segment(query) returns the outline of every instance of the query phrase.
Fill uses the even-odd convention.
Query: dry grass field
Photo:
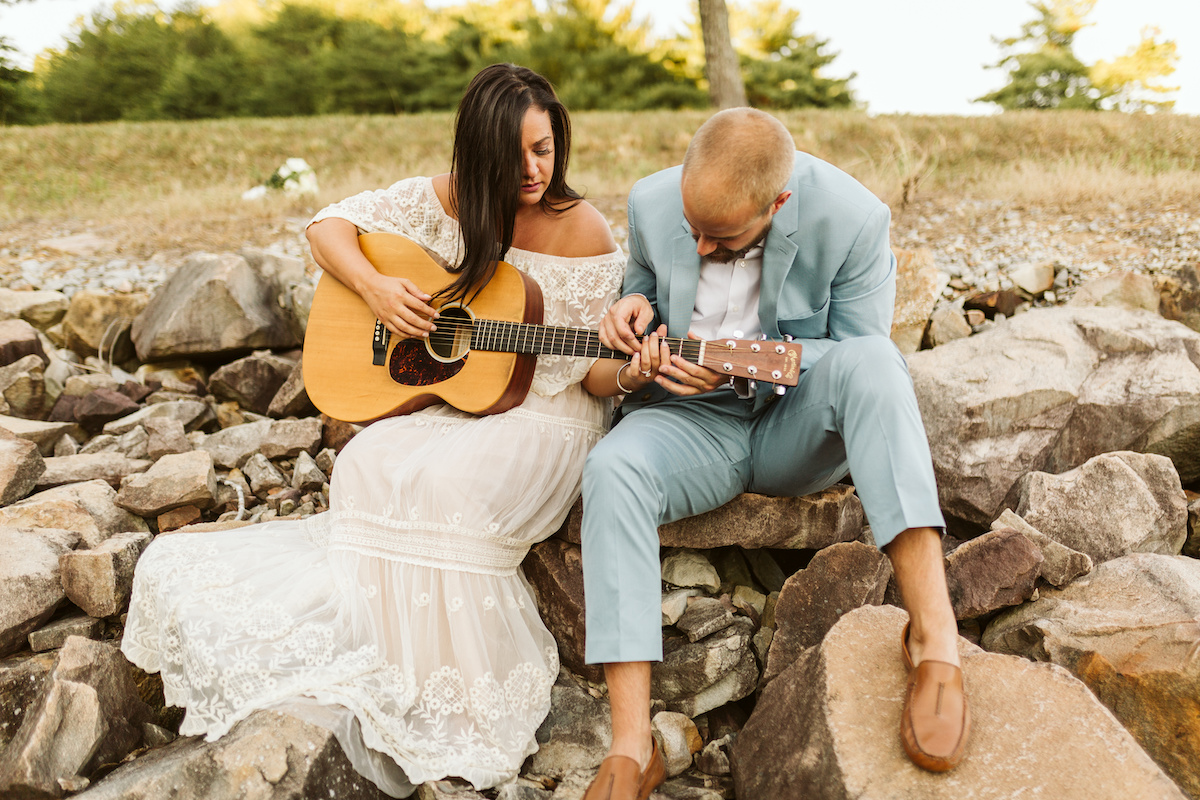
[[[267,244],[291,232],[324,203],[413,174],[432,174],[448,169],[452,114],[430,114],[401,117],[338,117],[6,127],[0,136],[0,266],[21,252],[27,257],[42,239],[91,231],[116,242],[122,256],[136,260],[153,254]],[[799,147],[845,168],[891,205],[899,223],[913,209],[973,200],[1071,214],[1118,207],[1139,210],[1195,208],[1200,200],[1200,117],[1021,111],[986,117],[869,116],[850,112],[807,111],[782,114]],[[616,227],[624,225],[624,198],[635,179],[681,160],[691,132],[708,116],[705,112],[593,113],[575,114],[572,182],[594,201]],[[241,192],[265,179],[286,157],[303,157],[316,169],[322,189],[318,198],[300,201],[281,196],[257,202],[241,201]]]

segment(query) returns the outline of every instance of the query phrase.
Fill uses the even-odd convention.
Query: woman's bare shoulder
[[[559,223],[571,232],[564,242],[562,237],[555,237],[563,242],[564,250],[570,250],[559,254],[568,257],[584,257],[604,255],[614,252],[617,248],[607,221],[597,209],[586,201],[581,200],[559,218]]]

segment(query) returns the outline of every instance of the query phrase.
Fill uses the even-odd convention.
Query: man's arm
[[[889,336],[894,312],[896,263],[889,244],[890,209],[882,203],[865,221],[844,263],[838,271],[831,287],[827,326],[828,338],[796,340],[802,344],[801,370],[809,369],[840,340],[869,335]]]

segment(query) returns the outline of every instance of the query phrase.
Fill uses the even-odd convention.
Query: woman
[[[162,672],[167,702],[188,709],[180,732],[217,738],[254,710],[286,703],[288,711],[333,730],[356,768],[391,795],[406,796],[421,782],[459,775],[481,789],[511,779],[536,745],[534,734],[549,708],[550,689],[558,673],[557,646],[538,616],[519,565],[530,545],[557,530],[578,493],[584,457],[605,430],[610,397],[646,380],[623,362],[539,356],[531,391],[522,405],[502,414],[475,418],[443,405],[371,424],[342,451],[332,476],[329,512],[301,521],[278,521],[220,534],[173,535],[153,542],[140,561],[122,650],[143,669]],[[307,232],[316,262],[361,296],[388,328],[401,337],[427,336],[437,326],[430,295],[406,279],[381,276],[366,260],[357,244],[358,232],[383,231],[408,236],[460,270],[450,292],[463,296],[488,279],[494,260],[507,260],[536,279],[544,292],[546,324],[595,328],[618,292],[624,260],[600,214],[565,183],[570,141],[569,118],[546,79],[527,69],[497,64],[476,75],[459,105],[451,172],[357,195],[318,212]]]

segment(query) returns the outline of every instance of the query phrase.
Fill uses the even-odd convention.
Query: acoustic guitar
[[[303,376],[308,395],[317,408],[334,419],[359,423],[412,412],[441,401],[472,414],[496,414],[521,404],[530,387],[538,354],[629,360],[626,354],[603,347],[596,331],[543,325],[543,302],[540,288],[534,280],[506,262],[498,262],[494,277],[468,303],[431,301],[439,313],[436,330],[428,338],[394,340],[359,295],[326,272],[318,282],[309,316],[303,351]],[[673,352],[692,362],[729,375],[784,386],[796,386],[799,370],[800,343],[741,340],[706,341],[674,338],[664,340]],[[381,274],[409,279],[432,296],[453,281],[455,275],[440,266],[421,245],[397,234],[371,233],[358,237],[362,252]]]

